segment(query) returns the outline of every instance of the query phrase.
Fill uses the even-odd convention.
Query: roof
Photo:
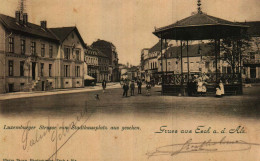
[[[49,29],[44,29],[39,25],[38,25],[28,22],[28,24],[26,25],[21,24],[17,23],[15,18],[6,15],[0,14],[0,23],[8,30],[19,33],[24,34],[29,34],[29,35],[43,38],[55,41],[59,41],[58,40],[55,36],[55,35],[51,33]]]
[[[176,22],[176,23],[170,25],[165,27],[160,28],[157,30],[162,30],[166,28],[179,27],[197,26],[208,25],[226,25],[237,26],[241,26],[241,24],[239,23],[228,21],[223,19],[208,15],[204,13],[198,13],[193,15]]]
[[[92,43],[92,46],[98,47],[96,46],[100,47],[104,47],[109,48],[107,47],[111,48],[116,46],[112,45],[114,44],[108,41],[98,39],[98,40]]]
[[[206,56],[214,56],[214,49],[215,49],[213,44],[209,43],[202,43],[198,44],[190,45],[188,47],[188,53],[189,57],[193,57]],[[180,46],[173,46],[175,47],[171,47],[166,51],[167,55],[167,58],[180,58],[181,56],[181,51]],[[185,46],[183,46],[182,53],[183,57],[187,57],[187,47]],[[199,51],[199,47],[201,50],[201,55],[200,55]]]
[[[154,46],[149,49],[149,53],[160,51],[159,52],[161,51],[161,39],[159,42],[154,45]],[[163,49],[165,49],[165,44],[163,41],[163,45],[162,43],[163,46]]]
[[[176,22],[170,25],[156,29],[155,32],[153,32],[156,36],[165,38],[169,38],[179,40],[194,40],[211,39],[217,37],[221,38],[229,36],[237,36],[241,34],[241,33],[240,29],[249,27],[242,24],[225,20],[223,19],[208,15],[204,13],[198,13],[193,15]]]
[[[85,54],[88,55],[89,55],[87,51],[89,50],[95,52],[96,54],[96,56],[101,57],[109,58],[107,57],[109,56],[107,56],[98,49],[96,48],[94,48],[90,46],[86,46],[86,50]]]
[[[241,22],[241,24],[249,26],[248,30],[247,31],[249,35],[255,37],[253,36],[258,36],[256,37],[260,36],[260,21],[251,21],[249,22]]]
[[[54,28],[50,28],[50,29],[57,37],[62,43],[73,30],[74,32],[75,26],[72,27],[66,27]]]
[[[63,42],[69,35],[71,33],[74,31],[75,31],[78,37],[81,42],[83,47],[86,48],[86,45],[79,32],[76,26],[73,26],[69,27],[64,27],[54,28],[50,28],[50,29],[56,36],[60,41],[61,42]]]

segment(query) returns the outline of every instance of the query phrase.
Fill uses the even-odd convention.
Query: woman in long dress
[[[220,79],[219,85],[222,97],[225,93],[224,90],[224,85]]]

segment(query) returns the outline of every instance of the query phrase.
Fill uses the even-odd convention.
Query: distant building
[[[116,47],[110,42],[103,40],[98,40],[95,42],[93,42],[91,46],[99,50],[109,58],[109,64],[111,68],[110,67],[111,72],[112,70],[111,81],[119,81],[120,73],[119,74],[118,61],[118,55],[116,49]]]
[[[111,74],[109,74],[109,60],[107,56],[97,49],[93,48],[88,46],[86,50],[85,51],[85,58],[87,74],[90,76],[93,76],[91,77],[96,78],[97,82],[102,82],[103,80],[110,81],[111,81]]]

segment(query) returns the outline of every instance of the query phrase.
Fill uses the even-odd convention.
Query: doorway
[[[36,62],[32,62],[32,79],[35,80],[36,74],[35,69],[36,71]]]
[[[9,93],[10,92],[14,92],[14,84],[8,84]]]
[[[45,89],[45,83],[46,82],[42,81],[42,91],[46,90]]]

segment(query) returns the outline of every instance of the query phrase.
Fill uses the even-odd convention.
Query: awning
[[[84,80],[94,80],[96,79],[86,74],[84,76]]]

